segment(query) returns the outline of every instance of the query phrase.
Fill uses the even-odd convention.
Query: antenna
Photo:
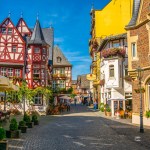
[[[23,18],[23,12],[21,12],[21,18]]]
[[[11,14],[10,10],[8,16],[10,19]]]

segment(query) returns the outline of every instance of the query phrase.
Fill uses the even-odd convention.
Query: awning
[[[118,101],[124,101],[128,99],[122,98],[111,98],[109,99],[107,100],[109,101],[113,101],[111,100]]]

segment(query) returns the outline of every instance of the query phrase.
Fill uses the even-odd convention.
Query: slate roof
[[[132,27],[136,25],[136,23],[138,16],[139,10],[140,8],[141,0],[134,0],[133,3],[132,17],[129,23],[126,27],[127,28]]]
[[[42,32],[46,43],[50,45],[49,50],[49,59],[52,60],[52,51],[54,44],[54,30],[51,26],[50,28],[42,28]],[[26,38],[27,44],[29,42],[30,38],[28,37]],[[32,31],[33,33],[33,29],[29,29]]]
[[[47,44],[44,38],[42,30],[40,24],[39,20],[36,20],[36,23],[31,37],[29,41],[28,40],[28,44],[38,44],[47,45],[48,43]]]
[[[53,55],[53,65],[64,66],[72,66],[65,56],[64,55],[58,46],[54,46]],[[62,58],[61,59],[61,60],[59,63],[57,60],[58,57]]]
[[[86,79],[86,75],[78,75],[77,80],[77,86],[78,84],[80,88],[83,89],[89,89],[90,87],[90,81]]]
[[[100,44],[98,48],[99,51],[101,51],[107,42],[114,40],[123,39],[127,38],[127,34],[125,33],[116,35],[113,36],[109,36],[103,39]]]

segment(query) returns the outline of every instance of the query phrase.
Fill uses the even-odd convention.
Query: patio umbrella
[[[58,97],[61,99],[71,99],[71,97],[69,97],[65,95],[65,96]]]
[[[9,84],[9,79],[5,77],[0,75],[0,86],[8,86]]]

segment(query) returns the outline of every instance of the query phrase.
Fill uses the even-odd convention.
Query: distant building
[[[64,55],[58,46],[54,46],[53,57],[53,81],[52,86],[55,91],[57,88],[62,89],[66,89],[66,90],[71,87],[72,77],[72,66],[65,56]]]
[[[78,75],[77,78],[77,86],[78,94],[82,95],[83,96],[88,96],[89,95],[90,87],[90,81],[86,79],[86,75]]]
[[[77,80],[72,80],[72,84],[73,92],[74,94],[78,94],[77,85]]]

